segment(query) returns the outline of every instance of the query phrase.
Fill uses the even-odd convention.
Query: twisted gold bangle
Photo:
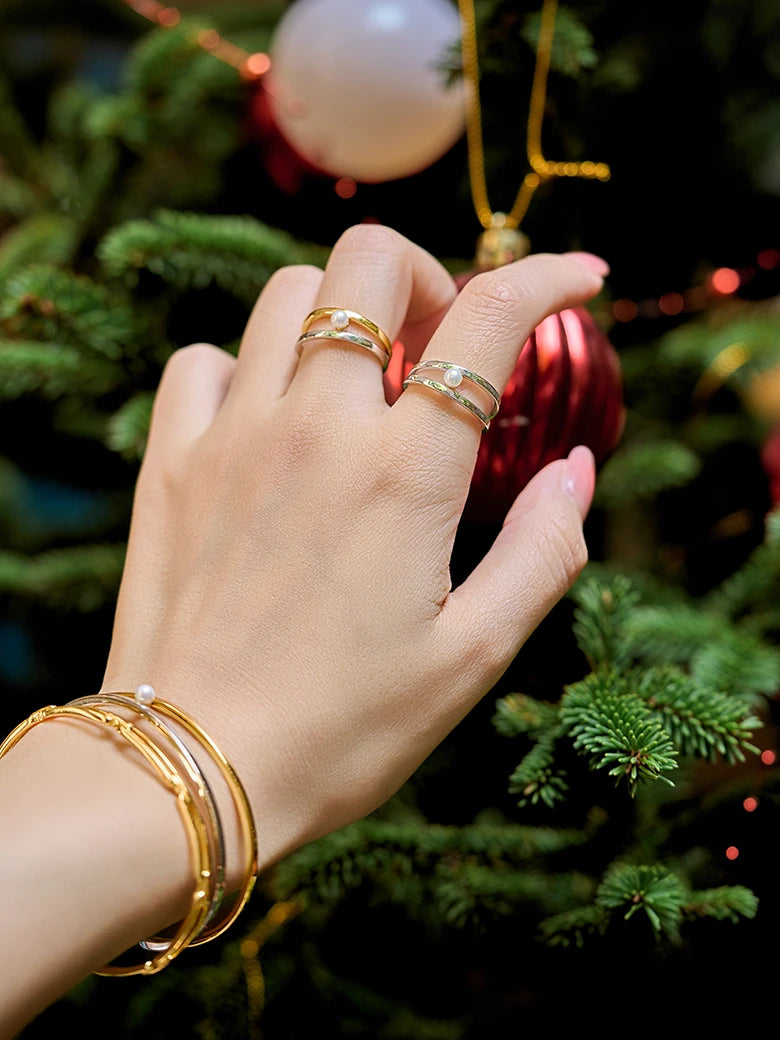
[[[50,705],[35,712],[15,728],[0,745],[0,758],[16,745],[23,736],[40,723],[61,718],[78,719],[111,727],[137,750],[158,774],[166,788],[175,795],[177,807],[185,827],[195,870],[195,887],[188,912],[165,949],[138,965],[126,966],[109,965],[93,973],[98,975],[111,976],[152,975],[167,967],[193,940],[201,931],[208,916],[213,894],[214,881],[209,858],[209,843],[206,825],[197,808],[187,786],[166,755],[156,746],[152,740],[126,720],[108,711],[71,705],[60,706]]]

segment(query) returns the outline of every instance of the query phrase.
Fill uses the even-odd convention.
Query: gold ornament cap
[[[478,237],[476,252],[475,265],[479,271],[491,270],[522,258],[530,253],[530,239],[517,228],[508,227],[506,214],[496,212],[492,217],[490,226]]]

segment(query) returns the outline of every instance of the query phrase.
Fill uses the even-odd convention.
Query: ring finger
[[[469,280],[429,341],[418,363],[407,378],[413,377],[392,410],[410,438],[430,450],[443,449],[475,457],[481,435],[498,408],[498,400],[517,362],[521,349],[534,328],[548,315],[585,302],[600,290],[607,265],[597,257],[579,253],[566,255],[536,254]]]

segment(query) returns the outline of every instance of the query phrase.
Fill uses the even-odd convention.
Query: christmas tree
[[[603,463],[586,532],[591,561],[572,591],[539,628],[500,683],[388,805],[366,819],[300,850],[262,880],[244,916],[222,942],[193,951],[159,976],[138,981],[89,978],[24,1031],[31,1040],[100,1021],[113,1036],[299,1037],[316,1034],[405,1040],[511,1037],[530,1023],[553,1028],[656,1014],[662,1026],[682,1007],[702,1025],[734,1009],[771,1007],[771,944],[778,909],[773,873],[780,799],[778,764],[780,525],[774,433],[780,413],[780,272],[776,31],[780,16],[769,0],[723,0],[693,5],[588,3],[558,8],[545,117],[545,149],[574,162],[592,154],[610,164],[609,181],[564,176],[541,181],[522,223],[535,252],[585,248],[608,258],[613,272],[590,310],[620,357],[627,423],[619,442]],[[346,184],[292,152],[269,121],[262,85],[275,31],[293,4],[27,3],[0,10],[0,561],[0,717],[5,732],[34,708],[90,692],[101,684],[133,493],[156,385],[170,352],[196,340],[235,350],[250,308],[272,271],[288,263],[324,261],[339,232],[357,221],[378,220],[419,241],[457,274],[471,269],[477,234],[465,137],[417,173],[384,181]],[[511,201],[528,169],[524,129],[540,34],[539,10],[512,0],[485,0],[477,5],[482,121],[490,199]],[[496,535],[495,521],[466,518],[456,541],[452,580],[466,574]],[[441,76],[458,80],[459,55],[441,55]]]

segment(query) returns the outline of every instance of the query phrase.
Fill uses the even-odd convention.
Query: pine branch
[[[759,900],[753,892],[743,886],[723,886],[716,888],[691,892],[683,908],[684,915],[688,918],[695,919],[705,917],[738,923],[741,917],[751,919],[755,917],[758,911]]]
[[[94,133],[91,124],[94,112],[104,101],[103,95],[94,87],[82,81],[65,83],[52,93],[47,112],[48,133],[43,149],[43,176],[52,207],[68,214],[84,233],[99,207],[106,199],[112,189],[116,191],[120,152],[118,144],[110,135]]]
[[[766,645],[747,632],[733,630],[723,634],[720,640],[710,642],[698,649],[693,655],[690,663],[691,675],[701,685],[731,694],[750,704],[759,704],[761,696],[772,696],[780,687],[780,651],[775,647]]]
[[[140,269],[145,269],[179,288],[193,287],[202,288],[211,282],[251,303],[275,269],[291,263],[322,263],[326,252],[319,247],[302,245],[286,233],[271,228],[254,218],[237,216],[218,216],[160,211],[153,221],[132,221],[110,231],[98,246],[98,254],[106,272],[110,277],[123,276],[130,285]]]
[[[174,29],[151,32],[136,45],[127,63],[121,107],[113,108],[112,132],[130,148],[142,155],[159,148],[162,141],[168,149],[179,143],[202,160],[219,158],[236,149],[240,130],[239,120],[224,118],[239,105],[241,94],[241,81],[232,68],[204,51],[198,42],[199,33],[212,27],[190,19],[183,19]],[[225,111],[219,109],[218,102],[228,102]]]
[[[49,264],[60,266],[69,263],[73,258],[78,242],[78,228],[71,217],[56,213],[36,212],[24,218],[6,232],[0,241],[0,292],[16,273],[29,264]]]
[[[761,720],[751,714],[743,700],[716,692],[711,688],[702,688],[695,680],[675,668],[649,668],[640,678],[636,692],[646,699],[659,721],[683,756],[715,760],[719,755],[729,764],[746,761],[745,750],[758,755],[759,749],[750,742],[752,732],[762,726]]]
[[[42,265],[28,267],[9,278],[0,301],[0,319],[15,335],[60,341],[65,345],[85,349],[113,360],[125,359],[133,353],[139,335],[134,315],[129,306],[103,286],[85,276]]]
[[[731,629],[727,620],[697,606],[680,603],[676,605],[666,604],[661,607],[638,605],[630,616],[625,619],[623,630],[632,657],[648,664],[687,664],[702,645],[723,639]]]
[[[591,904],[562,912],[547,918],[540,923],[540,937],[547,946],[575,947],[581,949],[587,941],[595,936],[603,936],[609,923],[609,915],[603,908],[595,904]]]
[[[587,826],[576,830],[477,824],[462,828],[437,825],[405,826],[368,818],[324,837],[297,851],[277,866],[271,883],[275,898],[313,900],[320,906],[336,906],[351,889],[369,881],[396,900],[422,905],[438,865],[473,860],[494,866],[499,863],[526,867],[529,860],[584,844],[602,821],[595,815]]]
[[[550,66],[553,71],[576,78],[586,69],[594,68],[598,62],[598,56],[593,46],[593,35],[572,8],[560,5],[556,13],[555,32],[550,60]],[[535,55],[538,45],[541,26],[541,13],[535,12],[526,17],[521,33]]]
[[[133,396],[108,420],[105,440],[108,447],[131,460],[140,460],[145,450],[154,400],[154,392],[143,392]]]
[[[547,729],[558,722],[559,710],[557,706],[519,693],[513,693],[497,701],[495,714],[492,721],[498,733],[504,736],[511,737],[523,734],[532,734],[538,731]]]
[[[94,610],[116,597],[127,547],[123,545],[89,545],[53,550],[31,557],[24,554],[0,553],[0,591],[36,600],[56,609],[71,609],[86,612]]]
[[[11,594],[28,594],[28,578],[31,570],[29,557],[25,554],[0,551],[0,592]]]
[[[213,27],[199,19],[183,18],[176,26],[169,29],[158,29],[147,32],[133,48],[123,68],[123,87],[128,93],[153,97],[166,96],[171,87],[171,82],[196,58],[204,56],[197,38],[199,32]],[[220,62],[211,62],[216,66],[225,66]]]
[[[565,771],[554,769],[554,756],[556,740],[563,730],[559,725],[555,729],[540,736],[534,746],[515,769],[509,779],[509,792],[521,795],[517,806],[535,805],[541,802],[549,807],[563,800],[569,789]]]
[[[716,614],[723,614],[734,620],[746,615],[749,622],[753,621],[752,615],[761,604],[774,604],[780,584],[780,508],[776,508],[766,517],[764,542],[754,550],[744,564],[708,595],[703,602],[704,608]]]
[[[688,484],[700,473],[701,459],[691,448],[678,441],[655,439],[650,442],[625,442],[607,461],[600,472],[594,497],[596,504],[603,508],[612,508],[641,499],[653,499],[662,491]]]
[[[598,889],[596,904],[606,911],[619,911],[627,922],[637,913],[644,913],[657,937],[664,936],[674,942],[680,942],[679,930],[683,915],[683,909],[690,896],[681,879],[660,865],[636,865],[616,864],[611,867]]]
[[[125,377],[120,368],[99,358],[86,357],[76,348],[54,343],[43,343],[20,340],[0,340],[0,399],[10,400],[28,393],[36,393],[51,399],[67,394],[80,394],[97,397],[121,384]]]
[[[777,334],[777,316],[737,309],[727,320],[716,314],[715,319],[684,323],[664,336],[658,345],[657,358],[659,364],[672,367],[687,366],[704,374],[704,378],[710,385],[701,388],[713,390],[728,383],[738,390],[744,390],[756,375],[777,364],[780,358]],[[732,366],[723,364],[730,350],[733,356],[735,345],[739,352],[739,363]]]
[[[626,575],[618,574],[607,580],[592,576],[587,570],[571,591],[570,595],[577,604],[574,616],[573,631],[579,646],[593,670],[609,668],[619,672],[630,662],[631,650],[624,637],[624,629],[639,600],[639,594],[632,582]]]
[[[488,866],[467,862],[453,866],[445,862],[441,866],[431,887],[430,897],[435,901],[438,918],[450,926],[462,929],[468,927],[477,932],[483,931],[489,922],[498,918],[517,916],[525,907],[551,914],[563,906],[570,907],[572,903],[592,899],[594,892],[594,885],[591,879],[577,873],[556,873],[553,878],[546,871]]]
[[[665,774],[677,767],[677,753],[670,739],[645,702],[633,693],[624,678],[607,673],[599,675],[593,674],[566,689],[561,704],[561,718],[573,740],[575,749],[589,754],[591,769],[608,769],[608,775],[616,777],[616,784],[625,781],[633,798],[640,780],[659,780],[671,786],[672,782]]]

